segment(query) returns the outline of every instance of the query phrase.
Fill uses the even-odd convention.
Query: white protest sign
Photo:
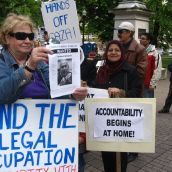
[[[51,49],[54,53],[55,54],[49,55],[49,73],[50,85],[50,89],[51,97],[53,98],[73,93],[76,88],[80,87],[80,63],[78,63],[80,60],[80,48],[79,44],[54,44],[52,45],[46,46]]]
[[[41,9],[45,27],[49,34],[50,39],[51,38],[54,38],[60,42],[61,43],[81,43],[81,36],[79,26],[78,16],[77,15],[76,4],[74,0],[54,0],[56,1],[48,2],[42,2],[42,4]]]
[[[144,104],[142,108],[140,105],[128,103],[125,103],[125,108],[123,104],[119,103],[116,102],[116,104],[112,103],[107,104],[105,103],[99,104],[95,106],[94,117],[94,137],[97,138],[104,138],[106,141],[106,138],[112,138],[116,139],[117,138],[122,141],[126,139],[126,140],[131,141],[138,141],[143,140],[144,136],[143,128],[144,118],[144,114],[143,110],[144,106]]]
[[[86,122],[87,150],[111,151],[130,152],[155,152],[155,105],[156,101],[155,99],[133,98],[114,98],[102,99],[86,99],[85,104]]]
[[[108,91],[104,89],[88,88],[88,93],[87,98],[107,98],[109,97],[108,92]],[[85,132],[85,112],[84,101],[85,100],[79,102],[79,127],[78,125],[79,129],[79,132]]]
[[[60,171],[67,172],[78,171],[78,126],[77,122],[78,118],[78,106],[75,101],[65,100],[20,100],[12,104],[4,105],[0,104],[0,131],[1,129],[0,138],[0,172],[33,172],[40,171],[53,172]]]

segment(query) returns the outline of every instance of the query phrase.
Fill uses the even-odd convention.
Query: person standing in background
[[[172,64],[171,62],[168,66],[168,71],[171,73],[170,78],[170,82],[169,89],[167,97],[165,101],[165,104],[162,109],[157,112],[160,113],[169,113],[171,105],[172,105]]]
[[[125,58],[130,64],[135,66],[138,72],[142,82],[142,91],[140,96],[144,96],[143,95],[144,82],[146,73],[147,65],[147,54],[145,48],[135,40],[133,36],[135,31],[135,29],[132,23],[125,21],[119,25],[117,29],[118,31],[118,37],[124,49]],[[134,160],[138,157],[138,153],[129,153],[128,158],[128,162],[130,162]]]
[[[132,23],[128,22],[123,22],[118,26],[117,31],[118,29],[118,37],[122,44],[123,45],[125,57],[128,62],[136,67],[137,70],[143,82],[146,74],[147,64],[147,54],[145,48],[135,40],[133,36],[134,34],[135,29]]]
[[[81,86],[84,87],[92,87],[94,82],[95,82],[96,72],[96,68],[94,60],[89,60],[85,58],[83,51],[82,51],[80,56],[82,60],[81,61]],[[86,152],[86,133],[84,132],[79,132],[79,158],[78,162],[79,162],[78,168],[78,172],[84,172],[85,167],[86,163],[85,162],[84,155]]]
[[[151,43],[153,39],[151,34],[149,33],[142,33],[140,36],[140,42],[146,49],[148,56],[147,55],[148,61],[148,66],[146,76],[144,83],[144,97],[147,98],[153,98],[154,96],[154,89],[156,88],[157,84],[161,77],[161,74],[162,62],[160,54],[159,54],[154,45],[151,44]]]
[[[49,43],[49,36],[47,31],[45,29],[43,37],[45,42],[44,41],[44,45],[48,45]]]

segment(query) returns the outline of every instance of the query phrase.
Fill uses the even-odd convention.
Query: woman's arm
[[[25,71],[24,67],[20,67],[14,71],[14,68],[12,68],[8,66],[1,60],[0,61],[0,103],[3,104],[8,103],[12,103],[17,100],[19,96],[23,86],[30,82],[30,78],[28,77],[27,76],[27,71]],[[30,75],[29,73],[28,75]]]

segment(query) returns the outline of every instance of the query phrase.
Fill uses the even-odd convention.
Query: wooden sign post
[[[114,172],[121,172],[121,153],[120,152],[116,152],[116,171]]]

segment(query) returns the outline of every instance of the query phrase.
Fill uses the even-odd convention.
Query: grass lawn
[[[167,68],[168,64],[172,63],[172,57],[168,56],[162,56],[162,66],[163,68]]]

